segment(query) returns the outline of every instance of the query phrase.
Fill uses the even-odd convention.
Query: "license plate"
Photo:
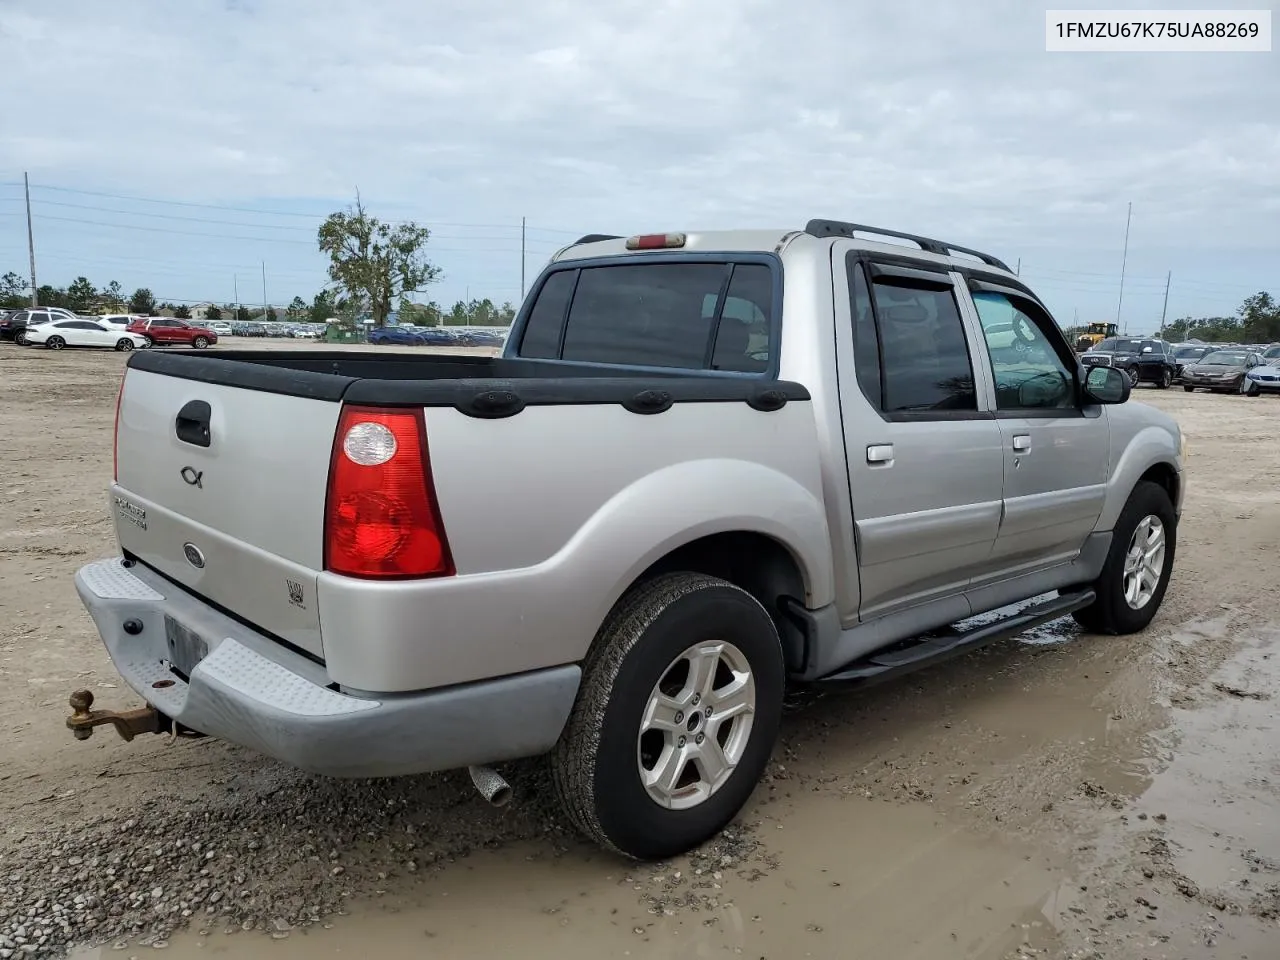
[[[204,639],[166,614],[165,619],[165,629],[170,665],[185,677],[189,679],[194,668],[208,653],[208,645]]]

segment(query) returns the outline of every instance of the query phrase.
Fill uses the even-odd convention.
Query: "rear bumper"
[[[75,575],[76,588],[124,681],[158,711],[191,729],[259,751],[300,769],[335,777],[375,777],[414,774],[538,755],[552,749],[574,704],[581,668],[570,665],[416,693],[381,694],[333,689],[324,667],[241,625],[138,564],[128,568],[117,558],[88,564]],[[166,615],[203,639],[209,647],[186,681],[169,670]],[[126,620],[137,620],[143,629],[131,634],[123,629]]]

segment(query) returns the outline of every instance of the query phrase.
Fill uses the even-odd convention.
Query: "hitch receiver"
[[[111,724],[122,739],[132,741],[136,735],[143,733],[161,734],[166,719],[155,708],[148,706],[128,711],[90,710],[95,699],[91,691],[78,689],[68,699],[73,712],[66,720],[66,724],[77,740],[87,740],[92,736],[93,728],[105,724]]]

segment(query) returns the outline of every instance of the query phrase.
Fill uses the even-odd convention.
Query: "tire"
[[[1139,385],[1141,378],[1139,368],[1135,366],[1127,370],[1126,372],[1130,380],[1131,388],[1135,388]]]
[[[66,346],[65,341],[62,337],[54,335],[56,336],[50,336],[46,341],[46,345],[48,349],[57,351],[62,349]]]
[[[154,340],[148,335],[144,335],[143,340],[143,345],[144,349],[154,347]]]
[[[122,352],[131,352],[135,347],[133,340],[129,338],[122,338],[116,342],[115,350]]]
[[[1246,396],[1256,395],[1257,387],[1252,382],[1248,380],[1247,376],[1242,376],[1238,388],[1239,393]]]
[[[209,339],[203,336],[198,336],[194,338],[192,345],[196,349],[206,349],[209,345]]]
[[[739,812],[756,785],[772,751],[779,726],[785,683],[785,669],[778,633],[767,611],[753,596],[728,582],[694,572],[665,574],[634,587],[620,599],[601,628],[586,659],[577,701],[551,759],[555,792],[569,820],[589,838],[611,851],[639,860],[664,859],[686,851],[713,837]],[[709,785],[702,757],[688,754],[673,767],[663,759],[718,744],[710,759],[726,758],[728,772]],[[658,770],[665,766],[675,775],[674,791],[653,790],[671,802],[665,806],[652,796],[642,777],[642,769]],[[745,704],[754,692],[754,708],[729,715],[724,727],[718,713],[708,720],[704,707],[719,702],[727,693]],[[699,699],[693,661],[683,659],[715,644],[723,651],[701,660],[710,679]],[[641,733],[643,723],[664,693],[672,726]]]
[[[1167,389],[1172,385],[1173,379],[1172,373],[1168,368],[1164,368],[1156,384],[1157,388],[1163,390]]]
[[[1094,633],[1123,635],[1139,632],[1147,627],[1159,609],[1167,589],[1176,553],[1177,518],[1168,493],[1158,484],[1143,480],[1135,486],[1114,528],[1111,546],[1099,578],[1091,585],[1097,595],[1094,602],[1072,615],[1081,626]],[[1158,572],[1147,571],[1155,578],[1154,588],[1135,597],[1140,603],[1135,607],[1126,597],[1126,588],[1132,579],[1126,571],[1135,540],[1150,534],[1140,534],[1140,527],[1149,531],[1146,523],[1157,520],[1161,530],[1163,547]]]
[[[15,345],[24,346],[28,345],[28,342],[25,330],[19,330],[15,335]]]
[[[1195,385],[1184,384],[1183,388],[1185,392],[1189,393],[1193,393],[1196,389]]]

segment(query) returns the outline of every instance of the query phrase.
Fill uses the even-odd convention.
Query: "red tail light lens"
[[[439,511],[431,475],[424,418],[421,410],[344,406],[332,452],[325,521],[325,569],[345,576],[386,579],[449,576],[455,572]]]

